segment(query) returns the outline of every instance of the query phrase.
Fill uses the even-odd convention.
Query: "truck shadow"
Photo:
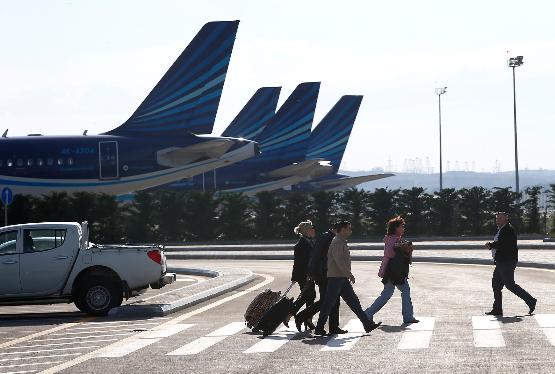
[[[0,313],[0,325],[5,321],[16,321],[21,320],[22,322],[28,320],[32,321],[36,320],[40,320],[42,321],[54,319],[54,320],[77,319],[83,318],[87,315],[79,311],[73,312],[36,312],[14,313]],[[10,325],[14,325],[11,322]]]

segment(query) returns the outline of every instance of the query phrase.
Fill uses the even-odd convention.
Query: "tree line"
[[[408,236],[449,236],[490,234],[494,229],[493,212],[507,211],[519,232],[544,234],[555,228],[555,183],[544,191],[541,186],[528,187],[521,196],[508,188],[487,189],[482,187],[457,189],[446,188],[440,192],[428,193],[423,188],[397,189],[380,188],[370,191],[354,188],[341,192],[317,192],[309,195],[298,193],[281,194],[272,192],[261,193],[252,198],[237,194],[214,195],[210,192],[147,191],[135,193],[134,202],[118,202],[115,197],[81,192],[73,194],[55,193],[38,197],[18,195],[9,207],[9,224],[46,221],[88,221],[91,228],[91,241],[98,243],[120,243],[185,242],[221,240],[264,240],[293,238],[293,227],[301,221],[311,219],[318,232],[323,232],[337,219],[349,219],[352,223],[355,238],[378,238],[384,235],[386,220],[398,214],[406,219]],[[544,205],[540,202],[543,192],[546,197]]]

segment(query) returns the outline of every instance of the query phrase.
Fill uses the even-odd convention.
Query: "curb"
[[[246,274],[237,279],[184,298],[180,299],[168,304],[134,305],[125,305],[114,308],[107,314],[111,317],[159,317],[168,315],[198,304],[239,288],[253,281],[257,277],[249,270]],[[214,279],[222,276],[225,274],[217,270],[207,269],[173,267],[167,269],[169,271],[185,275],[197,275],[206,276]]]
[[[204,254],[198,255],[178,254],[174,255],[170,254],[166,254],[167,258],[183,260],[208,259],[212,260],[216,259],[243,260],[293,260],[293,255],[287,254],[282,255],[278,254],[263,254],[254,256],[250,255],[232,254],[226,254],[222,255],[214,254]],[[413,262],[421,262],[444,263],[478,265],[493,265],[492,259],[463,258],[441,257],[424,257],[413,258]],[[519,261],[517,266],[530,268],[551,269],[555,269],[555,264],[528,262],[523,262]],[[381,261],[383,256],[377,256],[361,255],[359,256],[351,256],[352,261]]]
[[[291,250],[293,246],[291,245],[275,245],[251,246],[244,246],[230,245],[228,246],[209,246],[205,247],[187,246],[167,248],[165,250],[166,255],[177,252],[192,252],[190,253],[210,251],[212,252],[227,251],[233,251],[237,252],[254,250],[264,252]],[[424,245],[415,243],[413,248],[420,250],[483,250],[485,245],[471,244],[462,245],[442,244],[430,244]],[[547,244],[532,244],[520,245],[518,249],[527,250],[555,250],[555,243],[549,243]],[[350,245],[350,250],[364,250],[383,249],[383,243],[379,244],[358,244]]]

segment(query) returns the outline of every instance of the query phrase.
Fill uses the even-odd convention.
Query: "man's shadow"
[[[500,322],[504,324],[518,323],[523,321],[523,318],[526,316],[514,316],[508,317],[502,316],[504,317],[502,317],[500,316],[495,318]]]
[[[386,325],[382,324],[379,328],[379,330],[381,330],[387,333],[396,333],[401,332],[407,330],[407,328],[405,328],[409,325]]]

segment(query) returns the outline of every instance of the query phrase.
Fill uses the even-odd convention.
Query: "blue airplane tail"
[[[298,85],[296,88],[279,109],[270,122],[256,139],[259,143],[262,154],[256,159],[275,160],[282,160],[285,158],[291,162],[295,162],[304,160],[307,148],[320,86],[320,82],[308,82]]]
[[[363,96],[347,95],[340,98],[340,99],[321,121],[311,134],[309,145],[306,157],[308,159],[323,158],[331,162],[334,172],[338,171],[360,106]]]
[[[186,131],[199,134],[211,134],[215,119],[235,39],[239,21],[208,22],[202,28],[130,118],[119,127],[107,133],[112,135],[181,134]]]
[[[281,87],[261,87],[256,92],[222,134],[221,136],[242,138],[252,140],[256,140],[257,137],[271,120],[275,113],[280,93]]]

